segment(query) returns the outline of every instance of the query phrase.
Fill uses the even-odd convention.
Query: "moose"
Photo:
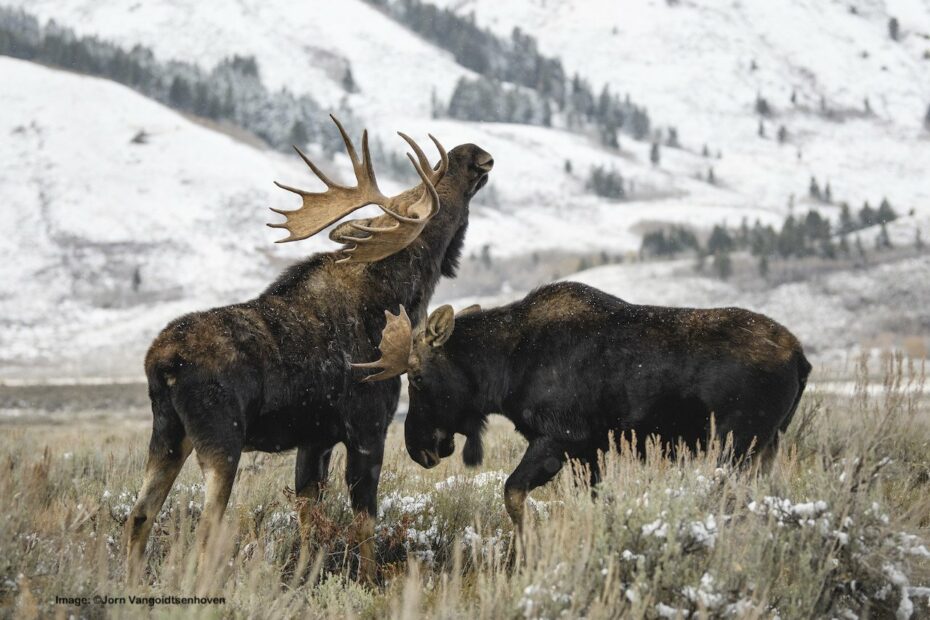
[[[665,445],[697,447],[714,432],[724,442],[729,440],[733,457],[745,463],[745,458],[771,459],[780,433],[786,430],[802,396],[811,368],[797,339],[786,328],[763,315],[737,308],[699,309],[634,305],[585,284],[565,282],[540,287],[518,302],[488,310],[470,306],[456,315],[448,304],[435,310],[416,334],[404,309],[388,317],[380,345],[381,359],[355,366],[380,371],[362,378],[364,382],[378,382],[407,372],[410,402],[405,425],[406,448],[413,461],[429,469],[454,452],[454,434],[466,436],[463,458],[468,466],[482,462],[481,436],[490,413],[502,413],[530,443],[520,462],[505,483],[505,507],[517,530],[521,532],[526,495],[552,479],[568,459],[577,459],[590,467],[593,484],[599,480],[597,453],[610,449],[611,434],[633,434],[640,439],[656,435]]]
[[[127,521],[128,574],[134,580],[142,564],[146,542],[154,521],[187,457],[195,451],[206,480],[205,505],[198,531],[202,554],[208,536],[221,520],[230,495],[242,451],[279,452],[296,448],[295,492],[303,500],[297,517],[304,529],[312,502],[319,500],[328,472],[332,447],[341,442],[347,449],[345,477],[355,515],[353,539],[359,548],[359,578],[370,581],[374,575],[374,528],[378,485],[387,429],[399,401],[400,379],[379,383],[358,383],[349,361],[374,355],[384,323],[383,308],[409,307],[416,323],[425,316],[428,303],[441,276],[454,277],[467,226],[470,200],[486,183],[494,162],[492,156],[474,144],[459,145],[447,153],[431,134],[441,159],[434,168],[414,140],[400,133],[417,156],[408,155],[422,183],[395,196],[385,196],[378,187],[370,157],[367,131],[363,132],[361,158],[340,122],[332,117],[344,141],[357,180],[354,188],[333,182],[298,148],[297,153],[327,188],[321,193],[277,185],[300,196],[303,204],[294,211],[275,210],[288,220],[271,226],[288,230],[286,241],[305,240],[365,205],[376,204],[384,211],[379,217],[345,222],[331,231],[330,238],[345,244],[339,251],[318,253],[290,267],[258,297],[250,301],[186,315],[173,321],[155,338],[144,361],[154,419],[142,488]]]

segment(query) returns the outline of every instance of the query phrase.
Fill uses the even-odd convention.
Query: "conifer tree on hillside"
[[[844,202],[841,205],[841,210],[839,218],[839,226],[841,234],[847,234],[855,230],[856,226],[852,216],[850,208],[848,203]]]
[[[651,146],[650,153],[650,160],[653,166],[658,166],[660,162],[661,158],[660,149],[658,142],[654,141]]]
[[[883,198],[876,215],[876,221],[884,225],[896,219],[897,215],[887,199],[888,198]]]
[[[810,197],[816,200],[821,200],[821,193],[819,185],[815,177],[812,176],[810,180],[809,189],[809,193]]]
[[[893,246],[887,229],[886,223],[882,222],[880,226],[880,230],[879,234],[876,238],[876,249],[889,249]]]
[[[780,144],[784,144],[788,138],[788,131],[784,125],[780,125],[777,134],[777,138]]]
[[[924,118],[924,126],[927,131],[930,131],[930,106],[929,104]]]
[[[713,269],[722,280],[727,280],[732,274],[733,269],[732,265],[732,261],[729,250],[720,250],[714,254],[713,263]]]
[[[863,205],[859,212],[859,222],[861,227],[864,228],[874,225],[877,221],[877,212],[870,206],[867,200]]]
[[[888,24],[888,30],[889,36],[892,40],[897,41],[899,40],[900,32],[900,27],[898,19],[895,17],[890,17]]]

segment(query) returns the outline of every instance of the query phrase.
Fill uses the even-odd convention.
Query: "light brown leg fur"
[[[361,583],[370,584],[374,583],[377,575],[377,564],[375,554],[375,519],[365,511],[356,511],[353,525],[352,540],[353,545],[358,547],[359,555],[358,579]]]
[[[198,455],[198,460],[203,471],[206,485],[204,509],[198,529],[197,534],[199,545],[199,566],[205,566],[207,549],[210,537],[220,524],[226,509],[234,482],[238,464],[238,456],[234,457],[223,455]]]
[[[310,533],[311,519],[311,514],[314,506],[321,500],[324,488],[323,482],[309,482],[306,487],[298,491],[296,495],[298,499],[298,522],[302,538],[306,539]]]
[[[127,574],[129,582],[134,582],[139,579],[143,565],[145,547],[153,524],[177,476],[182,468],[192,449],[190,440],[186,438],[181,443],[180,453],[171,455],[157,454],[150,451],[146,463],[144,481],[137,500],[126,524],[127,540]]]

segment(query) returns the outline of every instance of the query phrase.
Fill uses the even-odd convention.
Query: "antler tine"
[[[379,349],[381,356],[377,361],[365,363],[351,363],[352,368],[367,369],[381,369],[377,373],[363,377],[360,381],[365,382],[379,381],[395,377],[406,372],[412,344],[412,328],[410,320],[403,305],[400,305],[398,314],[394,315],[385,309],[386,324],[383,329]]]
[[[352,228],[370,234],[365,237],[353,238],[342,251],[346,256],[336,262],[373,262],[387,257],[406,247],[418,237],[429,220],[439,211],[440,205],[438,194],[429,177],[409,152],[408,157],[423,182],[424,190],[420,198],[407,209],[407,216],[388,210],[384,210],[394,221],[392,226],[374,227],[354,222],[348,223]]]
[[[431,164],[418,144],[409,136],[402,132],[397,132],[400,137],[402,137],[415,152],[419,161],[420,165],[425,171],[429,171],[430,180],[434,185],[438,183],[444,175],[448,165],[448,157],[445,150],[435,137],[430,134],[428,134],[440,153],[440,166],[437,170],[433,170]]]
[[[432,134],[428,134],[429,137],[433,142],[440,154],[440,165],[433,175],[434,179],[434,184],[438,184],[448,170],[449,161],[447,153],[441,143]]]
[[[286,229],[290,234],[286,238],[276,241],[280,243],[305,239],[316,234],[341,218],[368,204],[377,204],[385,209],[392,205],[394,200],[384,196],[378,187],[371,163],[367,131],[363,132],[362,146],[363,158],[360,160],[353,144],[344,127],[335,116],[331,116],[343,140],[354,170],[357,182],[354,187],[342,185],[334,182],[314,164],[310,158],[295,146],[296,152],[314,173],[328,187],[325,192],[309,192],[276,182],[279,187],[302,197],[302,206],[295,210],[288,211],[272,208],[274,212],[284,215],[287,219],[282,223],[267,224],[269,227]]]
[[[336,183],[335,183],[312,162],[307,155],[302,152],[296,145],[292,145],[294,149],[300,157],[319,179],[328,187],[343,187]],[[307,192],[286,186],[275,181],[275,184],[284,189],[302,195],[303,195]]]

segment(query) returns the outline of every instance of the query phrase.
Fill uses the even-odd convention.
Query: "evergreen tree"
[[[310,139],[305,124],[300,120],[295,120],[291,127],[290,135],[289,138],[292,144],[299,147],[304,147]]]
[[[850,208],[848,203],[844,202],[841,205],[841,210],[839,218],[839,226],[841,234],[846,234],[854,231],[856,228],[855,222],[853,220]]]
[[[847,257],[849,256],[850,252],[847,236],[845,233],[841,233],[839,237],[839,241],[838,248],[840,253]]]
[[[883,224],[889,223],[897,218],[897,215],[891,206],[887,198],[883,198],[875,217],[877,222]]]
[[[829,181],[828,181],[824,188],[823,197],[823,201],[828,204],[832,204],[832,190]]]
[[[892,248],[892,245],[889,234],[887,230],[886,222],[881,222],[879,235],[876,238],[876,245],[877,249],[888,249]]]
[[[172,105],[182,109],[186,109],[190,107],[192,98],[190,86],[184,78],[179,76],[175,76],[171,84],[169,91],[169,99]]]
[[[855,247],[857,256],[862,260],[866,262],[867,256],[863,243],[860,236],[856,234],[855,241]]]
[[[758,270],[760,275],[764,278],[768,275],[769,271],[769,260],[767,255],[760,255],[758,262]]]
[[[757,94],[755,105],[755,112],[761,116],[769,116],[772,114],[772,110],[767,100],[760,95],[762,94]]]
[[[702,157],[708,158],[710,157],[710,153],[707,144],[705,143],[702,148]],[[930,108],[928,108],[928,123],[930,123]],[[930,128],[930,125],[928,125],[928,128]]]
[[[789,215],[783,223],[782,228],[778,236],[776,246],[779,253],[784,259],[799,254],[799,236],[794,216]]]
[[[734,242],[726,228],[720,225],[715,225],[708,240],[706,245],[708,253],[715,255],[721,252],[731,252],[734,248]]]
[[[860,227],[865,228],[873,225],[877,223],[877,214],[875,210],[870,207],[868,201],[865,201],[860,211],[858,217],[859,217]]]
[[[831,237],[827,236],[820,240],[820,253],[823,258],[834,260],[837,256],[836,248],[832,241]]]
[[[821,193],[819,185],[817,182],[816,178],[812,176],[810,180],[809,189],[809,193],[810,197],[816,200],[821,200]]]
[[[680,146],[678,135],[677,128],[673,127],[668,127],[668,135],[666,145],[671,148],[679,148]]]
[[[716,185],[717,180],[715,174],[714,167],[712,166],[708,168],[707,177],[707,181],[709,184]]]
[[[919,251],[924,248],[924,243],[922,239],[921,229],[916,227],[915,232],[915,248]]]
[[[659,143],[654,141],[651,146],[650,153],[650,160],[653,166],[659,166],[661,157]]]
[[[565,173],[571,175],[573,171],[573,166],[571,160],[567,159],[566,159],[564,163],[564,169]]]
[[[890,17],[888,24],[888,30],[889,36],[892,40],[897,41],[899,40],[900,31],[899,20],[895,17]]]
[[[344,90],[348,93],[356,93],[358,90],[358,88],[351,70],[351,67],[346,67],[345,73],[344,73],[342,81],[342,86]],[[435,90],[433,92],[435,95]]]
[[[930,106],[929,104],[924,118],[924,126],[926,130],[930,131]]]
[[[788,131],[784,125],[780,125],[778,130],[777,137],[779,143],[783,144],[787,141],[788,137]]]
[[[765,133],[765,129],[763,120],[760,118],[758,123],[758,127],[757,132],[759,137],[764,138],[766,134]]]
[[[796,90],[793,89],[790,97],[790,101],[792,105],[796,105],[797,103],[797,95]]]
[[[732,274],[732,262],[729,251],[720,250],[714,254],[713,265],[713,269],[722,280],[728,279]]]
[[[597,195],[608,198],[617,199],[622,199],[626,195],[623,178],[619,172],[613,169],[608,170],[601,166],[597,166],[592,168],[585,186]]]

